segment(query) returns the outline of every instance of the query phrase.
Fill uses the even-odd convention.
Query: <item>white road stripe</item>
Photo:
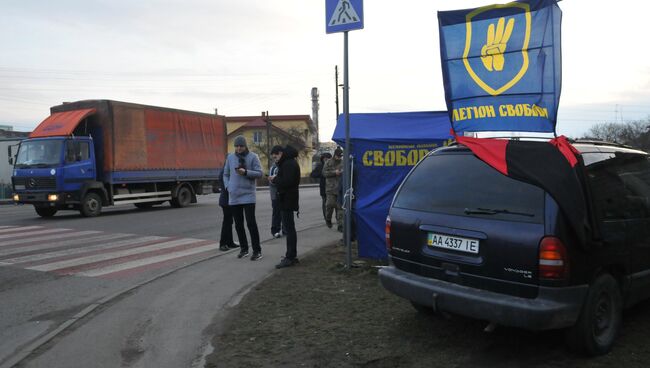
[[[16,230],[24,230],[39,229],[43,227],[39,226],[35,226],[19,227],[13,227],[13,226],[8,228],[2,229],[1,228],[0,233],[4,233]]]
[[[77,232],[70,232],[62,234],[40,236],[38,237],[33,237],[17,240],[12,240],[0,242],[0,247],[3,246],[12,245],[10,246],[16,245],[33,242],[33,241],[50,240],[50,239],[54,240],[72,237],[79,236],[97,234],[102,232],[100,231],[81,231]]]
[[[56,248],[69,245],[69,246],[83,244],[95,241],[108,240],[112,240],[117,238],[121,238],[129,236],[134,236],[129,234],[121,234],[112,234],[95,236],[86,238],[74,239],[70,240],[68,239],[50,243],[44,244],[39,244],[27,246],[23,246],[15,248],[11,248],[0,250],[0,257],[15,254],[37,250],[46,250],[52,248]]]
[[[71,229],[60,228],[56,228],[54,229],[47,229],[25,233],[24,232],[12,234],[8,234],[0,235],[0,239],[5,239],[25,237],[31,237],[36,235],[47,234],[51,234],[73,230]],[[27,228],[23,228],[21,229],[25,229]]]
[[[62,246],[82,244],[99,241],[115,240],[134,236],[129,234],[110,234],[106,235],[80,239],[75,239],[74,244],[71,242],[60,242],[46,245],[49,248],[55,248],[55,250],[1,260],[2,262],[15,264],[16,263],[34,262],[34,261],[87,252],[99,249],[108,249],[129,244],[142,242],[142,238],[135,238],[125,241],[110,243],[103,243],[90,246],[69,248],[57,250],[56,248]],[[34,245],[36,246],[24,247],[13,250],[13,253],[22,253],[29,250],[25,250],[25,248],[33,248],[31,250],[41,250],[44,246]]]
[[[129,269],[148,265],[173,259],[218,249],[219,245],[218,243],[212,243],[210,244],[177,252],[142,259],[109,266],[97,269],[76,273],[75,275],[92,277],[105,275],[111,273],[128,270]]]
[[[105,253],[89,256],[68,260],[50,263],[26,268],[29,269],[43,271],[49,271],[78,266],[91,263],[114,259],[116,258],[144,253],[150,251],[159,250],[204,241],[200,239],[186,238],[151,245],[124,250]]]
[[[4,226],[0,226],[0,229],[13,228],[15,228],[15,226],[6,225]]]

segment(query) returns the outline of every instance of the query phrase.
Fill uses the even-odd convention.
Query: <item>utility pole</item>
[[[316,128],[316,147],[311,147],[317,150],[320,148],[319,124],[319,93],[317,87],[313,87],[311,90],[312,104],[312,117],[314,124]]]
[[[338,79],[338,67],[339,66],[335,65],[335,93],[336,115],[336,119],[338,119],[339,111],[339,102],[338,91],[340,84],[339,86]]]
[[[270,170],[271,166],[271,143],[270,130],[272,122],[271,122],[268,110],[266,112],[262,112],[263,117],[265,117],[267,142],[266,146],[267,160],[267,170]]]

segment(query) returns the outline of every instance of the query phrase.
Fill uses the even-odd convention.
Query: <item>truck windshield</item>
[[[19,168],[34,167],[48,167],[58,165],[61,159],[62,145],[62,140],[38,140],[36,141],[23,141],[20,146],[16,160],[15,167]]]

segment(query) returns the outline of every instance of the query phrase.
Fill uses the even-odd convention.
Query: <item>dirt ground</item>
[[[206,358],[206,367],[446,367],[648,367],[650,360],[650,303],[646,302],[626,311],[622,333],[611,354],[595,358],[587,358],[570,353],[564,348],[562,331],[535,333],[501,326],[491,333],[482,332],[486,322],[459,317],[426,316],[417,313],[408,302],[385,291],[378,283],[376,263],[367,262],[360,267],[348,270],[343,267],[345,252],[343,247],[332,245],[306,256],[298,266],[277,271],[251,291],[229,314],[226,322],[213,339],[214,352]]]

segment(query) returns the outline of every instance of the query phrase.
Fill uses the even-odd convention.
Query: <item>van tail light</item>
[[[539,278],[546,279],[567,279],[569,276],[569,263],[566,248],[562,241],[556,237],[545,237],[540,241],[539,252]]]
[[[390,216],[387,216],[385,224],[385,238],[387,250],[389,251],[392,249],[391,236],[391,221]]]

